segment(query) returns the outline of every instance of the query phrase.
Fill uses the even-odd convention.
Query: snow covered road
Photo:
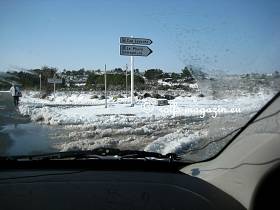
[[[53,128],[53,132],[49,134],[55,147],[62,151],[84,149],[82,150],[93,149],[102,146],[118,147],[124,149],[135,149],[159,152],[165,154],[171,152],[178,152],[185,150],[198,144],[203,140],[209,138],[209,134],[215,136],[212,131],[216,129],[218,135],[224,135],[235,128],[248,120],[252,113],[256,111],[273,96],[261,93],[239,97],[230,97],[225,99],[215,100],[209,97],[184,97],[180,96],[170,101],[168,106],[156,106],[157,99],[152,98],[136,99],[136,103],[134,107],[130,107],[129,98],[118,98],[110,97],[108,100],[108,109],[104,108],[104,99],[93,98],[91,93],[77,93],[71,94],[62,92],[55,98],[51,96],[45,99],[38,99],[36,92],[25,93],[19,108],[21,114],[30,116],[31,120],[40,123],[46,124]],[[211,128],[212,124],[220,128]]]

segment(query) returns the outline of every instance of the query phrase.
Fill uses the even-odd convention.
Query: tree
[[[170,78],[170,74],[168,73],[163,73],[163,76],[161,77],[166,78]]]
[[[47,89],[51,89],[50,84],[48,84],[47,79],[53,77],[57,70],[56,68],[53,68],[45,66],[40,69],[33,69],[21,71],[17,72],[17,71],[9,73],[10,81],[15,82],[21,85],[24,88],[30,89],[29,88],[35,89],[33,88],[39,89],[40,79],[39,80],[39,75],[41,75],[42,82],[42,86],[47,88]]]
[[[144,74],[145,77],[149,80],[155,80],[163,78],[163,71],[160,69],[148,69],[150,70],[146,70]]]
[[[116,68],[115,67],[114,72],[119,73],[123,73],[123,72],[122,68]]]
[[[97,76],[94,72],[91,72],[88,76],[86,83],[86,86],[90,87],[91,86],[95,84],[96,84]]]
[[[126,86],[126,78],[125,74],[108,73],[107,76],[107,88],[120,89],[124,89]],[[104,74],[100,75],[101,74],[97,74],[91,73],[88,77],[86,84],[87,87],[90,88],[94,87],[95,88],[104,88]],[[137,75],[135,75],[134,78],[135,86],[140,87],[142,87],[143,86],[145,82],[143,78],[141,76]],[[130,80],[128,80],[128,85],[130,84]]]
[[[182,71],[182,77],[183,77],[188,80],[203,80],[207,78],[208,74],[202,71],[200,67],[189,65],[190,66],[186,66]]]
[[[85,74],[85,70],[86,69],[82,68],[78,70],[77,75],[84,75]]]
[[[192,67],[187,67],[187,66],[183,69],[182,70],[182,77],[183,77],[188,79],[193,78],[191,71],[192,71]]]
[[[276,70],[273,74],[273,75],[275,78],[279,78],[280,76],[279,72]]]
[[[52,86],[52,85],[48,83],[48,78],[52,78],[56,75],[57,71],[57,69],[53,67],[43,66],[39,72],[40,75],[41,73],[42,85],[42,89],[46,89],[47,92],[51,92],[53,87]],[[43,88],[44,87],[46,88]]]
[[[173,80],[177,80],[181,78],[181,74],[176,73],[172,72],[174,73],[171,73],[171,77]]]

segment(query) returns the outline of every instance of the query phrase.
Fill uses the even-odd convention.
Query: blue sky
[[[19,68],[39,68],[45,65],[56,67],[60,70],[67,69],[103,69],[104,64],[107,64],[108,68],[123,67],[129,62],[129,57],[119,55],[119,36],[126,36],[143,37],[153,39],[153,44],[149,47],[154,51],[149,57],[136,57],[134,66],[142,71],[149,68],[160,68],[168,72],[178,72],[186,65],[195,65],[201,67],[206,71],[219,70],[232,73],[253,72],[271,72],[280,69],[280,29],[279,25],[280,19],[280,0],[235,0],[231,1],[223,0],[197,0],[193,1],[183,0],[158,1],[148,0],[134,1],[102,0],[98,1],[44,0],[0,0],[0,71],[4,71]]]

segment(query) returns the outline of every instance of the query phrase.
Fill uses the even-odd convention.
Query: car
[[[1,157],[0,186],[1,209],[121,209],[250,209],[273,208],[277,203],[277,193],[270,190],[279,187],[280,140],[279,127],[274,123],[279,121],[280,92],[270,101],[232,138],[230,143],[214,157],[209,160],[196,163],[181,161],[179,156],[172,154],[163,155],[151,152],[100,148],[90,151],[76,151],[55,153],[39,155]],[[277,129],[272,131],[271,127]]]
[[[209,1],[176,0],[170,1],[127,0],[119,1],[74,1],[58,0],[54,1],[14,0],[0,2],[0,210],[29,209],[56,210],[89,209],[204,209],[239,210],[278,209],[278,190],[280,186],[280,78],[279,39],[280,1],[225,1],[221,0]]]

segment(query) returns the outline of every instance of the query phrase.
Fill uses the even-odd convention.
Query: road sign
[[[120,44],[121,42],[120,49],[120,55],[126,56],[130,56],[131,82],[131,105],[133,108],[134,104],[134,56],[147,56],[151,54],[153,52],[152,51],[149,47],[141,45],[148,45],[152,44],[152,40],[144,38],[123,37],[122,37],[120,37]]]
[[[138,38],[124,37],[120,37],[120,43],[125,44],[131,44],[144,45],[148,45],[152,44],[152,40],[144,38]]]
[[[151,54],[152,52],[152,51],[149,47],[145,46],[129,45],[120,45],[120,55],[129,56],[147,56]]]
[[[48,83],[51,83],[62,84],[62,79],[48,78]]]

